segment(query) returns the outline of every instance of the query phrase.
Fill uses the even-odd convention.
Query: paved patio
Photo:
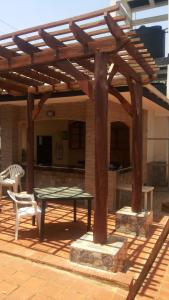
[[[13,209],[11,201],[7,199],[2,199],[2,212],[0,215],[1,228],[0,226],[0,249],[1,255],[9,254],[15,256],[19,256],[44,265],[52,267],[75,272],[79,274],[91,277],[96,280],[103,280],[112,286],[115,284],[119,286],[119,291],[124,291],[126,300],[126,292],[133,287],[133,284],[143,282],[144,280],[144,288],[138,293],[142,296],[149,297],[149,299],[154,299],[154,293],[150,293],[151,285],[147,284],[151,279],[152,285],[152,291],[154,285],[152,271],[154,266],[150,272],[147,267],[146,271],[150,277],[149,281],[144,277],[146,262],[150,263],[151,258],[154,254],[154,249],[158,251],[157,247],[165,229],[166,223],[168,218],[158,214],[152,227],[149,239],[139,238],[135,238],[132,236],[128,236],[129,245],[128,254],[130,264],[126,273],[118,273],[112,274],[97,270],[89,268],[87,270],[83,267],[75,266],[69,262],[69,254],[70,244],[86,232],[86,209],[82,207],[78,208],[77,216],[79,220],[74,224],[73,217],[72,205],[64,205],[64,202],[57,205],[49,205],[46,216],[46,237],[43,243],[39,243],[37,227],[32,227],[31,220],[22,220],[19,232],[19,241],[14,241],[14,226],[15,222]],[[162,259],[157,257],[160,261],[155,262],[156,270],[161,274],[157,281],[155,279],[156,291],[160,290],[162,286],[163,277],[167,271],[167,264],[163,264]],[[159,207],[161,207],[161,201],[167,201],[168,197],[168,192],[160,192],[155,194],[155,211],[159,211]],[[115,217],[112,213],[108,215],[108,232],[111,233],[114,231],[114,225]],[[168,254],[166,244],[163,244],[163,248],[161,248],[161,257],[165,257],[164,262]],[[90,298],[76,298],[79,299],[101,299],[89,297]],[[2,280],[4,280],[3,273]]]

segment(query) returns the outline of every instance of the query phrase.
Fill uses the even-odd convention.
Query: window
[[[69,135],[70,133],[69,140],[69,145],[70,149],[84,149],[85,147],[85,122],[77,121],[73,121],[75,122],[71,122],[69,126]]]

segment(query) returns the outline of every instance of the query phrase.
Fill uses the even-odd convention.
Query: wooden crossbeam
[[[137,81],[141,83],[141,79],[139,74],[135,72],[135,70],[134,69],[130,67],[130,65],[126,62],[117,54],[113,56],[113,61],[118,67],[118,71],[126,77],[130,76],[131,77],[135,79]]]
[[[3,58],[10,59],[12,57],[18,56],[17,55],[17,53],[7,48],[0,46],[0,56],[5,57]]]
[[[28,91],[28,87],[25,85],[14,82],[10,80],[6,80],[0,79],[0,88],[10,91],[12,90],[15,91],[19,92],[23,94],[27,94]]]
[[[14,35],[13,40],[17,45],[19,49],[23,51],[23,52],[28,54],[32,56],[35,53],[41,52],[41,50],[37,47],[29,43],[17,36],[15,36]],[[54,83],[58,82],[58,76],[59,72],[55,72],[54,70],[50,69],[46,66],[42,66],[33,68],[39,72],[43,73],[43,74],[53,78],[47,78],[46,76],[46,82],[50,84],[56,84]],[[71,81],[70,77],[68,77],[65,75],[60,77],[61,79],[62,80],[68,83],[69,82]]]
[[[38,103],[37,107],[34,107],[33,111],[32,112],[32,119],[35,120],[41,111],[44,104],[50,96],[52,94],[48,92],[49,93],[46,93],[42,94],[41,98]]]
[[[72,63],[67,60],[68,61],[57,61],[59,62],[55,63],[55,67],[56,67],[67,73],[71,75],[77,79],[82,80],[88,79],[88,76],[78,71],[72,64]],[[14,41],[20,49],[21,50],[26,53],[30,55],[34,55],[33,54],[41,51],[40,49],[33,45],[16,36],[12,38]],[[50,76],[51,74],[51,73],[48,67],[44,66],[40,67],[39,66],[38,70],[44,72]],[[55,39],[54,37],[50,36],[49,35],[47,39],[47,32],[45,35],[45,42],[50,44],[51,46],[51,38]],[[57,50],[58,46],[55,45],[55,50]],[[52,75],[54,76],[55,75],[54,70],[53,71]],[[53,42],[52,47],[54,43],[54,39]],[[57,78],[57,73],[56,76]],[[35,68],[36,70],[36,67]],[[66,78],[66,75],[65,76]],[[69,81],[70,83],[70,80]],[[54,85],[54,82],[53,83]]]
[[[71,22],[69,25],[69,27],[76,39],[78,41],[86,48],[88,48],[88,43],[94,40],[93,39],[91,36],[90,36],[83,30],[74,22]]]
[[[154,72],[150,66],[145,62],[143,57],[142,56],[137,50],[131,43],[127,43],[125,46],[125,48],[128,52],[141,66],[147,74],[151,77]],[[109,13],[106,13],[105,15],[105,19],[109,29],[112,34],[117,40],[122,40],[120,39],[126,36],[116,23],[113,19]]]
[[[121,103],[123,108],[131,117],[133,116],[133,112],[132,107],[128,101],[123,97],[115,87],[111,86],[109,86],[109,93],[116,97],[120,102]]]
[[[67,60],[58,61],[58,62],[54,64],[61,69],[74,77],[78,81],[81,88],[90,98],[92,95],[92,84],[91,86],[89,82],[86,82],[91,78],[85,74],[76,69],[70,61],[66,59]],[[61,43],[61,42],[57,40],[52,36],[51,36],[46,32],[41,30],[39,33],[39,34],[44,40],[47,45],[51,48],[57,51],[58,49],[58,47],[64,47],[65,45]]]
[[[19,49],[25,53],[29,54],[30,55],[31,55],[37,52],[38,52],[42,51],[37,47],[29,43],[17,36],[13,36],[13,40],[16,45],[17,45]]]
[[[60,26],[68,24],[73,20],[75,22],[97,17],[102,15],[106,12],[112,12],[120,10],[118,5],[113,5],[115,6],[109,6],[109,7],[98,10],[84,14],[77,16],[58,21],[53,22],[25,29],[21,30],[11,33],[5,34],[0,36],[0,40],[2,40],[10,38],[15,35],[22,35],[35,32],[39,30],[40,29],[48,29],[54,27]]]
[[[24,75],[25,76],[33,78],[33,79],[42,82],[40,83],[45,83],[52,84],[53,82],[52,83],[52,78],[49,77],[44,74],[38,72],[38,67],[36,72],[35,70],[28,68],[30,69],[26,68],[21,69],[23,70],[17,70],[17,72]],[[56,82],[55,83],[56,85]]]
[[[42,30],[39,30],[39,36],[44,40],[45,44],[49,46],[51,48],[57,51],[58,47],[66,47],[66,45],[62,42],[59,40],[55,38],[44,30],[40,29]],[[82,59],[76,59],[72,61],[75,62],[92,72],[94,72],[94,64],[89,61],[90,60]]]
[[[56,62],[57,61],[65,59],[88,58],[92,56],[93,56],[97,49],[99,49],[103,52],[110,53],[114,50],[116,45],[115,40],[110,37],[111,38],[105,38],[96,39],[96,40],[88,43],[88,53],[85,52],[83,46],[80,45],[76,43],[70,46],[64,47],[59,47],[59,48],[56,55],[56,51],[55,51],[51,49],[44,50],[40,52],[34,53],[32,56],[28,55],[24,55],[16,57],[11,58],[10,64],[6,61],[4,60],[0,62],[0,72],[15,70],[21,69],[26,67],[30,67],[34,68],[34,66],[38,65],[51,64]]]
[[[32,80],[32,84],[30,81],[30,85],[34,85],[34,86],[38,85],[38,82],[36,85],[36,81],[33,80],[35,80],[46,83],[51,84],[52,82],[52,80],[44,74],[40,74],[34,71],[29,69],[28,71],[28,69],[21,72],[18,70],[19,75],[20,74],[22,74],[28,77],[31,77],[31,79],[25,79],[25,84],[26,82],[26,80]],[[0,56],[1,56],[9,60],[9,64],[12,57],[16,57],[21,56],[15,52],[4,47],[0,47]],[[2,74],[3,77],[16,80],[14,78],[15,76],[16,78],[16,75],[11,73],[11,75],[6,75],[7,73],[6,74]],[[19,81],[17,82],[23,82],[23,78],[18,76],[17,80]],[[17,39],[15,36],[15,38],[19,43],[21,39]],[[56,82],[57,81],[53,82],[55,84]],[[11,78],[8,77],[10,76]],[[13,78],[12,77],[13,75]]]
[[[115,54],[114,56],[113,54],[113,60],[116,65],[118,65],[119,71],[120,72],[125,76],[129,76],[129,75],[135,79],[136,80],[140,82],[140,76],[123,60],[119,55]],[[76,24],[72,22],[69,26],[78,41],[83,45],[85,49],[88,49],[88,43],[94,40]],[[116,47],[113,51],[113,53],[115,53],[125,45],[129,42],[129,39],[124,36],[120,41],[120,43],[117,43]]]
[[[12,80],[16,82],[21,83],[28,86],[34,86],[36,87],[41,85],[41,82],[33,79],[32,78],[28,78],[24,76],[21,76],[18,74],[10,72],[11,73],[8,73],[0,74],[1,77]]]
[[[83,24],[81,26],[82,29],[87,29],[99,27],[105,25],[106,23],[104,19],[102,19],[97,21]],[[72,33],[70,32],[72,31],[68,28],[64,29],[52,31],[53,32],[49,32],[50,35],[57,36],[68,34]],[[37,40],[39,40],[39,35],[32,35],[25,38],[25,41],[29,42]],[[116,22],[120,22],[125,20],[125,17],[120,15],[120,16],[113,17]],[[69,36],[71,35],[67,36],[59,39],[63,42],[71,40],[75,40],[71,38],[74,36]],[[1,44],[4,47],[13,46],[14,44],[14,42],[9,41]],[[130,29],[130,26],[128,25],[122,25],[119,27],[123,30],[126,29]],[[35,46],[43,46],[46,44],[42,43],[35,43]],[[13,48],[14,51],[18,50],[15,48]],[[96,34],[92,34],[92,32],[91,31],[91,35],[94,35]],[[43,28],[39,28],[38,30],[40,30]],[[17,35],[17,33],[13,34],[16,35]],[[102,33],[103,32],[99,33],[102,34]],[[72,20],[71,18],[71,20],[70,23]],[[0,37],[1,39],[1,35]]]
[[[109,75],[108,80],[108,84],[112,85],[111,84],[112,80],[115,75],[118,71],[118,69],[117,65],[114,65]]]
[[[35,70],[43,74],[43,76],[45,76],[47,80],[46,82],[50,84],[55,84],[60,82],[58,81],[62,81],[68,83],[69,83],[73,81],[72,78],[60,72],[58,72],[51,68],[47,66],[39,66],[37,67],[38,66],[34,67]],[[51,65],[55,66],[54,64]],[[44,75],[47,74],[48,76]],[[51,81],[52,83],[49,82]]]

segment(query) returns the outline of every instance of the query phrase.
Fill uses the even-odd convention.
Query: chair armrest
[[[33,204],[34,206],[34,203],[31,203],[34,201],[28,201],[16,200],[15,202],[18,204],[26,205],[30,205]]]
[[[1,172],[0,173],[0,177],[2,180],[8,177],[9,174],[9,170],[7,169]]]

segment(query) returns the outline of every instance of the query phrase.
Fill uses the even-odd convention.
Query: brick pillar
[[[8,166],[13,163],[16,163],[18,160],[18,108],[15,106],[9,105],[5,105],[0,107],[0,116],[1,136],[1,168],[2,170]]]

